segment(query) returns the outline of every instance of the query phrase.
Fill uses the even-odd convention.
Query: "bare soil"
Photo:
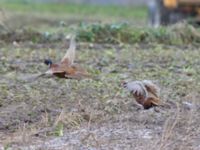
[[[1,90],[0,99],[1,106],[0,117],[1,145],[10,149],[134,149],[181,149],[199,149],[199,114],[199,86],[198,82],[199,52],[199,48],[188,47],[184,50],[180,48],[162,45],[151,45],[147,48],[141,45],[126,45],[122,46],[106,45],[95,45],[91,47],[85,43],[79,43],[78,46],[76,61],[81,64],[93,74],[98,76],[98,81],[87,79],[81,81],[69,80],[65,80],[54,78],[41,78],[32,82],[28,82],[34,75],[44,71],[48,68],[42,63],[44,58],[49,57],[58,62],[65,52],[59,45],[57,49],[52,49],[45,45],[38,49],[27,47],[25,43],[19,43],[18,47],[10,45],[1,48],[0,54],[1,58],[1,82],[0,86]],[[156,109],[144,110],[136,104],[133,98],[120,85],[121,80],[135,80],[138,79],[150,79],[158,83],[161,88],[161,98],[166,105]],[[40,47],[36,45],[33,47]]]

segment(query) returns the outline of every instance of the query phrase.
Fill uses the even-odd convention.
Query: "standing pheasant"
[[[135,99],[139,104],[143,106],[144,109],[148,109],[155,106],[159,106],[161,103],[159,96],[159,94],[160,90],[158,86],[153,83],[152,81],[148,80],[142,80],[144,81],[140,81],[124,82],[122,83],[123,87],[129,90]]]

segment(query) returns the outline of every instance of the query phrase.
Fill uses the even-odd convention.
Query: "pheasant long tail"
[[[66,52],[65,56],[62,58],[61,63],[67,63],[68,65],[72,65],[74,63],[75,55],[76,44],[75,40],[75,36],[72,36],[70,41],[70,45],[67,51]]]

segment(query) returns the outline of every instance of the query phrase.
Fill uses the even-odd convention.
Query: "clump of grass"
[[[196,43],[200,41],[200,32],[198,28],[194,28],[193,26],[186,23],[179,23],[169,27],[151,28],[134,28],[125,23],[121,23],[117,24],[90,24],[92,25],[80,24],[80,25],[77,31],[78,40],[90,42],[105,43],[120,43],[120,42],[133,44],[132,43],[139,43],[143,42],[147,43],[154,42],[166,44],[180,45],[185,44]]]
[[[81,23],[75,30],[77,37],[79,41],[99,43],[109,43],[113,44],[126,43],[132,44],[137,43],[152,43],[152,42],[165,44],[178,45],[195,44],[200,42],[200,30],[186,23],[179,23],[172,26],[167,27],[153,28],[145,28],[133,27],[126,23],[105,24],[97,23],[93,24],[89,24]],[[30,28],[26,28],[22,29],[18,29],[10,31],[5,30],[0,33],[0,40],[5,42],[22,41],[31,41],[35,43],[41,43],[56,42],[64,40],[66,33],[62,33],[58,32],[54,33],[44,32],[45,33],[39,32]]]
[[[17,41],[15,42],[26,41],[32,41],[34,43],[45,43],[54,41],[56,42],[62,40],[64,36],[63,34],[59,33],[54,34],[46,32],[42,33],[37,31],[30,28],[23,28],[25,29],[20,29],[11,31],[7,31],[1,32],[0,36],[0,40],[2,41],[9,42]]]
[[[167,33],[169,35],[168,39],[169,37],[170,44],[187,44],[200,42],[200,30],[197,28],[193,27],[193,26],[188,24],[185,22],[181,23],[179,23],[172,26],[168,28]]]
[[[89,25],[82,23],[81,23],[78,28],[77,31],[77,36],[79,40],[84,41],[102,43],[118,43],[122,42],[127,43],[133,43],[145,41],[148,39],[150,33],[148,32],[151,31],[130,27],[127,23],[109,24],[93,24]]]

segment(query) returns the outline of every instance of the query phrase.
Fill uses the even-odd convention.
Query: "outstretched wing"
[[[72,38],[71,36],[70,45],[67,51],[66,52],[65,56],[62,58],[61,63],[67,64],[68,65],[72,65],[74,63],[75,55],[76,44],[75,40],[75,36],[73,34]]]
[[[159,97],[160,93],[160,88],[151,81],[149,80],[144,80],[142,81],[148,92],[152,93],[154,96]]]
[[[65,73],[66,73],[65,76],[66,78],[77,79],[79,80],[85,78],[91,78],[91,77],[88,72],[78,65],[76,64],[74,64],[70,67],[66,68]]]
[[[145,100],[148,96],[148,92],[147,92],[145,87],[141,81],[135,81],[127,83],[126,87],[127,87],[128,90],[137,96],[141,96],[144,97]]]

